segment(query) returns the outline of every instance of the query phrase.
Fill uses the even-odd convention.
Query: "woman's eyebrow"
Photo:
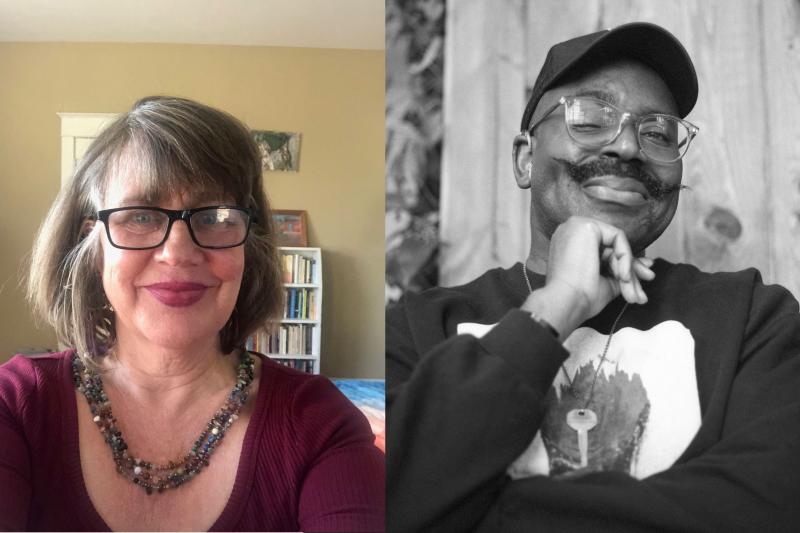
[[[213,205],[228,205],[237,203],[233,198],[218,194],[204,194],[193,194],[185,197],[187,209],[192,208]],[[119,200],[114,207],[139,206],[148,206],[157,207],[161,199],[144,196],[138,193],[134,193]]]
[[[118,202],[122,206],[129,206],[136,205],[151,206],[155,205],[156,202],[151,199],[146,198],[141,196],[127,196],[122,199]]]

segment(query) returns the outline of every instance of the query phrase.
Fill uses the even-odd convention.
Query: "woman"
[[[183,98],[154,97],[141,100],[99,135],[56,200],[41,229],[33,250],[28,293],[35,311],[54,327],[61,343],[73,349],[31,358],[17,356],[0,368],[0,528],[42,530],[292,530],[361,531],[383,529],[384,462],[364,417],[325,378],[299,373],[241,349],[249,333],[278,316],[283,306],[280,267],[272,236],[270,211],[262,186],[259,152],[244,125],[225,113]]]

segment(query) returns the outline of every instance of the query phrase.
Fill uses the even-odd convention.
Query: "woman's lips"
[[[205,292],[208,287],[202,284],[187,282],[163,282],[149,285],[144,287],[147,290],[160,302],[165,305],[172,307],[183,307],[190,306],[198,302],[203,297]]]

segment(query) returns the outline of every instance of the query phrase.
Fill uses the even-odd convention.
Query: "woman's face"
[[[104,228],[96,228],[102,232],[102,281],[107,298],[114,310],[117,336],[118,341],[139,344],[151,344],[170,349],[188,348],[213,344],[218,347],[219,332],[229,319],[237,300],[243,274],[244,260],[244,246],[216,250],[200,248],[192,240],[185,222],[179,220],[174,222],[166,241],[158,248],[146,250],[128,250],[116,248],[109,242]],[[136,182],[135,165],[122,165],[112,174],[105,200],[105,209],[135,205],[147,205]],[[178,210],[208,205],[230,204],[230,198],[217,198],[194,200],[188,192],[160,202],[154,206]]]

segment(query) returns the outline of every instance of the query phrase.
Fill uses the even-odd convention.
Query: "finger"
[[[614,250],[608,261],[610,269],[619,282],[620,293],[627,302],[643,304],[647,302],[647,296],[641,286],[639,275],[634,269],[638,269],[641,274],[642,279],[652,279],[656,276],[649,268],[653,264],[651,259],[643,257],[644,261],[638,261],[634,256],[628,240],[624,232],[620,229],[596,220],[596,226],[600,231],[600,236],[603,249],[600,257],[606,257],[608,246]]]
[[[634,304],[640,303],[640,296],[636,289],[635,282],[631,281],[621,283],[621,293],[627,302]]]
[[[637,285],[634,280],[638,281],[635,275],[627,280],[623,279],[621,275],[621,261],[613,254],[609,259],[607,263],[605,263],[608,276],[614,280],[619,288],[619,292],[628,303],[639,303],[641,299],[641,295],[637,289]]]
[[[642,287],[639,278],[633,275],[632,283],[634,287],[637,294],[637,303],[641,304],[645,304],[648,300],[647,296]]]
[[[601,275],[608,277],[614,277],[622,281],[620,262],[614,255],[609,256],[607,247],[601,255],[609,260],[601,266]],[[640,280],[652,281],[655,277],[655,273],[642,262],[640,258],[635,258],[632,263],[632,272],[631,281],[634,277]]]
[[[619,283],[621,295],[630,303],[645,304],[648,300],[646,293],[644,292],[639,274],[641,274],[641,278],[648,279],[654,278],[655,274],[639,262],[634,259],[633,266],[633,273],[628,281],[617,277]],[[612,257],[610,264],[614,265],[613,270],[618,271],[620,263],[615,257]]]
[[[633,253],[627,238],[624,232],[618,228],[606,223],[595,220],[593,226],[599,233],[601,248],[609,247],[613,248],[613,255],[619,262],[619,279],[627,281],[630,280],[631,272],[631,263],[634,258]]]
[[[649,281],[653,280],[656,276],[654,272],[650,268],[644,264],[639,260],[635,260],[633,263],[633,271],[635,276],[641,280],[645,280]]]
[[[619,260],[612,254],[608,259],[606,263],[607,264],[610,275],[619,280],[621,280]]]
[[[623,232],[618,231],[613,240],[614,254],[613,256],[618,263],[619,272],[618,277],[623,281],[630,281],[631,277],[631,264],[634,258],[629,244]]]
[[[652,267],[654,263],[654,259],[648,257],[642,256],[641,257],[637,257],[636,260],[640,262],[649,268],[653,268]]]
[[[625,281],[618,279],[618,284],[620,289],[620,293],[623,298],[629,303],[638,303],[639,299],[639,295],[637,294],[635,286],[633,282],[629,280]]]

